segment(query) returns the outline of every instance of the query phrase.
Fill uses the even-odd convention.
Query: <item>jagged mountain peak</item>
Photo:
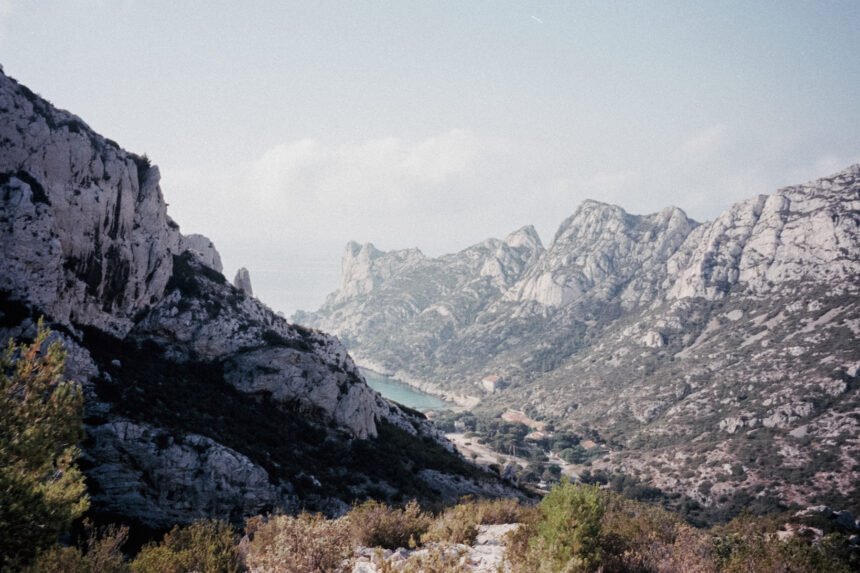
[[[667,207],[658,212],[647,215],[639,215],[631,214],[619,206],[589,199],[582,202],[574,213],[561,223],[555,235],[550,249],[558,243],[599,240],[603,238],[609,238],[620,233],[635,233],[638,226],[651,225],[658,229],[663,228],[674,230],[683,229],[698,225],[679,207]]]
[[[860,262],[856,256],[860,248],[860,166],[855,165],[836,174],[801,185],[786,187],[769,196],[761,195],[735,204],[706,227],[670,261],[670,269],[676,271],[677,278],[670,290],[670,296],[677,298],[698,297],[720,299],[739,285],[760,293],[784,288],[786,284],[803,280],[831,283],[836,290],[845,281],[860,272]]]
[[[223,273],[223,266],[220,254],[212,241],[206,236],[199,234],[182,235],[181,246],[181,251],[191,251],[205,265],[220,273]]]
[[[345,248],[344,256],[356,257],[362,254],[371,258],[375,258],[383,254],[383,252],[377,249],[374,244],[369,242],[367,243],[361,244],[355,241],[349,241]]]
[[[678,208],[669,208],[647,216],[631,215],[618,206],[587,200],[561,224],[549,249],[523,274],[523,278],[506,293],[506,300],[535,301],[547,307],[560,307],[589,296],[615,297],[621,289],[625,290],[622,296],[627,304],[652,299],[657,287],[652,284],[659,275],[659,268],[678,248],[697,224]]]
[[[842,170],[827,176],[812,180],[803,184],[790,186],[780,189],[779,192],[804,189],[808,191],[816,190],[821,191],[826,191],[833,190],[840,191],[850,189],[860,176],[860,162],[849,166]]]
[[[533,225],[527,225],[507,235],[504,240],[507,245],[513,248],[517,248],[524,247],[538,253],[544,250],[543,244],[537,231]]]
[[[586,199],[579,206],[572,215],[565,219],[560,225],[553,239],[550,249],[557,243],[593,234],[606,232],[610,233],[618,231],[624,223],[625,218],[632,216],[619,206],[588,199]]]

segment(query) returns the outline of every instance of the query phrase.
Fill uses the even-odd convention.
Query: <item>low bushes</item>
[[[349,515],[351,527],[352,538],[357,544],[372,547],[381,547],[391,549],[396,549],[402,547],[415,547],[431,525],[431,516],[422,511],[416,501],[409,502],[403,509],[393,508],[374,500],[370,500],[354,508]]]
[[[266,523],[260,518],[249,520],[246,530],[252,538],[247,548],[246,563],[250,571],[264,573],[336,573],[344,571],[344,562],[353,553],[348,519],[328,520],[318,514],[303,513],[296,517],[281,515],[271,516]]]
[[[241,570],[241,561],[233,529],[227,524],[221,521],[200,521],[185,527],[174,527],[164,538],[161,544],[151,544],[144,547],[130,566],[132,573],[183,573],[196,570],[201,573],[236,573]]]
[[[131,562],[120,551],[128,532],[120,527],[91,532],[79,548],[58,546],[40,553],[27,573],[182,573],[194,571],[201,573],[347,573],[359,561],[367,562],[369,552],[353,553],[359,547],[378,548],[371,559],[380,573],[459,573],[468,569],[463,545],[474,545],[481,524],[521,523],[508,538],[506,554],[512,573],[625,573],[744,573],[752,571],[764,573],[846,572],[860,569],[860,551],[849,543],[850,528],[822,527],[814,531],[787,514],[765,518],[747,516],[713,529],[695,529],[676,515],[654,505],[631,500],[599,486],[563,483],[552,489],[537,507],[523,507],[513,500],[465,501],[434,516],[413,501],[401,508],[392,508],[375,501],[366,501],[338,520],[305,513],[295,516],[278,515],[248,519],[241,542],[228,524],[210,520],[171,530],[160,543],[147,545]],[[384,559],[384,549],[418,548],[408,556],[397,555]],[[783,542],[776,534],[785,530],[787,520],[799,534]]]
[[[380,552],[374,557],[373,562],[378,573],[470,573],[473,569],[463,562],[463,551],[454,547],[438,545],[412,555],[403,562],[395,564],[384,559]]]
[[[603,553],[600,534],[601,523],[606,507],[606,495],[596,486],[582,486],[565,482],[550,491],[540,504],[537,519],[523,526],[513,535],[509,555],[515,570],[524,573],[573,571],[593,571],[601,564]]]
[[[443,542],[472,545],[477,537],[480,517],[476,510],[476,503],[467,503],[458,505],[446,510],[433,520],[428,529],[421,539],[422,543],[437,542]]]
[[[520,505],[518,500],[507,498],[492,500],[465,501],[440,513],[431,523],[426,533],[422,537],[422,542],[443,542],[465,544],[473,544],[477,535],[479,525],[487,525],[513,523],[519,523],[531,520],[534,512],[533,508]]]
[[[860,552],[851,549],[846,535],[837,533],[827,534],[815,543],[798,536],[783,542],[776,540],[774,534],[778,521],[773,523],[749,516],[743,516],[716,530],[715,551],[720,570],[729,573],[743,573],[749,571],[760,573],[804,573],[810,571],[825,571],[829,573],[843,573],[860,570]]]
[[[65,547],[56,545],[41,553],[26,571],[30,573],[128,573],[129,567],[120,549],[127,540],[128,531],[126,527],[111,526],[101,529],[97,529],[87,524],[86,529],[87,533],[85,542],[81,543],[82,547]]]

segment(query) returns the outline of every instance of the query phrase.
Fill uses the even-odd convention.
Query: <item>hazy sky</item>
[[[559,224],[585,197],[616,203],[637,214],[677,205],[699,220],[711,219],[734,201],[836,171],[860,159],[860,1],[631,2],[455,1],[343,1],[0,0],[0,62],[9,74],[133,152],[146,153],[160,166],[169,212],[185,233],[200,232],[215,240],[230,279],[238,266],[248,266],[257,296],[277,310],[313,309],[337,286],[341,253],[346,241],[372,242],[384,250],[417,246],[434,256],[534,223],[547,245]]]

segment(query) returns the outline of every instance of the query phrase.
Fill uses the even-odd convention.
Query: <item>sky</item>
[[[160,168],[168,212],[186,233],[204,233],[216,242],[229,279],[241,265],[248,268],[257,297],[277,311],[315,310],[338,284],[341,254],[347,241],[371,242],[383,250],[417,247],[433,257],[533,224],[548,245],[561,221],[587,198],[613,203],[639,215],[677,205],[698,221],[710,220],[736,201],[830,174],[860,160],[860,1],[686,1],[403,1],[41,0],[0,0],[0,60],[5,72],[129,150],[147,154]]]

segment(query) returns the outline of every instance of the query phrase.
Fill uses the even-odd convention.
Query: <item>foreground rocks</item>
[[[441,562],[460,567],[462,571],[477,573],[496,573],[510,571],[510,566],[505,560],[505,552],[508,534],[518,529],[521,524],[501,524],[497,525],[479,525],[478,535],[473,545],[431,543],[419,549],[410,550],[401,548],[395,551],[376,548],[360,548],[356,550],[356,555],[351,573],[379,573],[387,566],[388,570],[401,571],[405,569],[420,570],[422,564]]]

